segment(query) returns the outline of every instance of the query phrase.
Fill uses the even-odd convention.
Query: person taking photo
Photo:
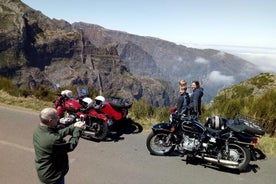
[[[82,130],[84,126],[85,122],[77,122],[63,129],[57,129],[57,123],[59,119],[57,112],[54,108],[45,108],[39,113],[40,123],[36,128],[33,135],[33,144],[35,152],[35,166],[37,173],[38,177],[42,183],[49,184],[65,184],[64,178],[67,173],[69,169],[68,154],[66,153],[73,151],[76,147],[80,138]],[[72,137],[67,141],[63,138],[67,136],[68,134]]]

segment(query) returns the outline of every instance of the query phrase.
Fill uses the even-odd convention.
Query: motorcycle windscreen
[[[78,96],[79,98],[83,97],[87,97],[89,95],[88,90],[86,87],[77,87]]]

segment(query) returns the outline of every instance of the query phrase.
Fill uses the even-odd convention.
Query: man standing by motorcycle
[[[39,115],[40,119],[40,123],[35,130],[33,136],[33,143],[35,151],[35,165],[37,172],[39,178],[42,183],[53,184],[64,184],[64,177],[67,173],[69,169],[68,156],[67,152],[73,151],[76,147],[83,127],[86,122],[77,122],[63,129],[57,130],[57,123],[59,118],[57,112],[54,108],[46,108],[41,111]],[[62,138],[68,135],[72,135],[72,137],[67,141]]]
[[[198,116],[197,117],[201,115],[202,114],[201,109],[201,100],[204,93],[203,94],[203,89],[204,88],[200,87],[199,81],[193,81],[191,84],[192,91],[193,91],[190,98],[190,102],[189,107],[191,111],[191,114]]]

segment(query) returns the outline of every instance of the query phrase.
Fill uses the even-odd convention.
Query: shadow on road
[[[116,142],[124,139],[123,135],[130,134],[137,134],[142,132],[143,131],[143,127],[138,123],[129,118],[126,119],[122,121],[116,122],[110,127],[110,131],[108,136],[107,137],[105,141],[112,141]]]
[[[224,167],[214,164],[208,162],[204,160],[197,158],[191,158],[186,156],[186,157],[181,160],[186,162],[186,164],[196,165],[205,166],[203,167],[208,168],[222,172],[225,172],[234,174],[238,174],[252,172],[257,173],[260,168],[257,164],[251,164],[255,162],[253,161],[251,161],[246,170],[242,171],[236,170],[237,169],[232,169]],[[261,157],[263,158],[259,158],[259,160],[267,158],[265,157]]]
[[[138,123],[129,118],[116,122],[112,125],[109,127],[108,134],[104,140],[97,140],[90,137],[82,136],[82,138],[90,141],[97,142],[108,142],[112,141],[117,142],[124,139],[123,135],[128,134],[137,134],[142,132],[143,131],[143,127]]]

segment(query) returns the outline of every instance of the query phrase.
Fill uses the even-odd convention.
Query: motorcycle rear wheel
[[[105,139],[106,139],[107,135],[109,131],[108,126],[103,120],[99,119],[93,119],[95,118],[87,120],[90,122],[86,123],[86,127],[84,131],[82,133],[82,137],[84,138],[88,138],[95,141],[101,141]]]
[[[146,144],[147,148],[152,155],[156,155],[160,156],[169,155],[173,150],[174,152],[175,145],[173,145],[173,143],[169,138],[169,132],[165,132],[159,131],[161,132],[151,132],[148,136],[146,142]]]
[[[224,152],[224,153],[222,157],[227,160],[236,162],[240,163],[236,166],[237,165],[223,165],[224,167],[232,169],[236,169],[240,171],[242,171],[246,170],[248,166],[251,159],[250,152],[247,148],[244,147],[237,144],[229,144],[229,156],[226,152],[225,148],[223,148],[222,152]]]

